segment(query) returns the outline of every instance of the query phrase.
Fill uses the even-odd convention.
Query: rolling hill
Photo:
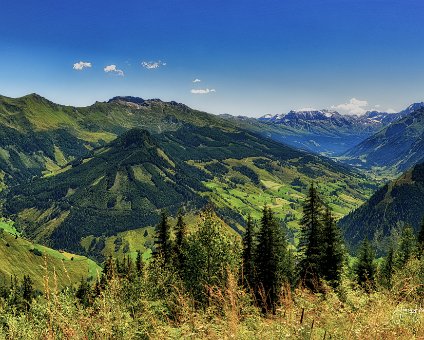
[[[417,231],[424,216],[424,162],[407,171],[395,180],[385,185],[381,188],[364,204],[340,220],[339,224],[343,231],[347,240],[354,247],[365,238],[377,241],[377,243],[381,243],[390,233],[391,229],[403,224],[412,225]]]
[[[32,242],[24,238],[14,229],[13,224],[9,221],[2,219],[0,222],[0,281],[2,285],[9,285],[12,276],[16,275],[20,281],[24,275],[30,275],[36,289],[43,290],[47,283],[51,289],[60,289],[66,286],[71,286],[79,282],[81,278],[96,279],[101,270],[99,266],[94,262],[82,256],[52,249]]]

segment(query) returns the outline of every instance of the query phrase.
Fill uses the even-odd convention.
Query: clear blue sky
[[[0,94],[14,97],[36,92],[56,102],[83,106],[118,95],[129,95],[183,102],[193,107],[216,113],[244,114],[254,116],[270,113],[278,113],[302,107],[328,108],[353,101],[350,105],[339,106],[340,110],[390,109],[399,110],[412,102],[424,100],[424,0],[280,0],[276,1],[236,0],[215,1],[173,0],[130,1],[50,0],[2,0],[0,8]],[[79,62],[91,63],[91,67],[74,70],[73,65]],[[103,68],[115,64],[115,71],[105,72]],[[155,66],[151,63],[158,62],[158,68],[146,68]],[[202,82],[192,83],[197,78]]]

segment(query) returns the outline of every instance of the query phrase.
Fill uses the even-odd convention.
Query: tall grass
[[[45,294],[32,302],[29,312],[19,313],[8,308],[2,299],[0,306],[0,338],[13,339],[229,339],[424,339],[424,309],[420,309],[423,299],[420,280],[416,270],[422,270],[422,264],[413,260],[395,276],[393,289],[376,291],[367,294],[346,278],[336,292],[328,286],[323,293],[317,294],[298,288],[293,290],[288,285],[281,287],[279,303],[275,314],[265,313],[257,307],[253,296],[238,284],[238,278],[229,272],[226,287],[207,287],[208,303],[200,308],[176,279],[170,280],[167,275],[159,276],[152,270],[146,270],[144,274],[130,281],[126,278],[113,277],[99,295],[93,298],[90,307],[84,307],[75,297],[74,288],[58,289],[56,275],[45,276]],[[160,287],[166,281],[168,286]]]

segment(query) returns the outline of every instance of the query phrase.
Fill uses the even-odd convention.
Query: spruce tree
[[[289,271],[286,236],[283,229],[275,219],[270,208],[264,206],[258,238],[257,252],[255,268],[257,269],[258,277],[258,285],[256,290],[263,303],[263,308],[270,308],[274,314],[276,305],[282,285],[290,282]]]
[[[249,288],[254,288],[254,272],[255,274],[254,262],[255,258],[254,257],[255,253],[254,238],[254,232],[253,227],[254,227],[251,215],[249,215],[247,221],[246,228],[245,232],[243,236],[243,253],[242,257],[243,263],[243,274],[244,280],[243,284]]]
[[[360,246],[358,252],[358,256],[357,263],[354,270],[356,277],[357,283],[361,286],[368,292],[369,292],[374,288],[375,284],[375,266],[374,262],[375,258],[375,253],[370,242],[366,238]]]
[[[411,258],[417,254],[417,242],[416,237],[413,230],[411,226],[405,226],[402,230],[398,249],[396,253],[396,267],[399,268],[403,267],[408,261]]]
[[[26,311],[27,310],[29,310],[34,294],[33,284],[31,279],[29,275],[24,275],[21,289],[22,291],[22,295],[24,302]]]
[[[168,220],[168,215],[164,210],[161,215],[161,219],[160,223],[156,226],[156,239],[155,243],[156,247],[154,254],[155,257],[161,256],[163,260],[165,265],[169,265],[171,255],[170,226]]]
[[[340,284],[343,264],[343,243],[341,234],[329,207],[326,207],[324,218],[323,232],[322,239],[324,249],[320,266],[320,271],[324,279],[328,281],[333,287],[337,287]]]
[[[144,265],[142,257],[142,253],[139,249],[137,252],[136,263],[136,272],[138,276],[142,276],[140,275],[142,274]]]
[[[178,213],[176,226],[175,227],[175,234],[176,238],[175,243],[175,251],[177,262],[178,269],[181,271],[183,266],[184,257],[183,256],[183,245],[185,241],[187,232],[187,228],[181,209]]]
[[[91,288],[86,279],[82,278],[81,279],[80,284],[76,292],[76,296],[80,302],[83,306],[88,307],[91,303]]]
[[[391,242],[388,249],[387,253],[381,266],[380,275],[381,279],[381,283],[385,288],[390,289],[391,289],[392,285],[392,278],[394,270],[395,262],[395,251],[393,243]]]
[[[419,257],[422,257],[424,253],[424,218],[423,218],[420,229],[418,233],[417,240],[417,244],[419,255]]]
[[[303,207],[303,216],[301,222],[301,232],[298,252],[300,256],[299,267],[300,275],[300,279],[303,285],[313,290],[317,290],[321,286],[320,279],[322,275],[321,270],[321,265],[323,250],[323,242],[322,238],[323,228],[323,203],[313,183],[309,189],[308,196]]]

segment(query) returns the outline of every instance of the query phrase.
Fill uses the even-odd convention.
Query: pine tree
[[[82,278],[81,279],[81,280],[75,295],[83,306],[88,307],[91,303],[91,288],[86,279]]]
[[[327,207],[325,212],[322,239],[324,250],[320,264],[320,271],[324,279],[328,281],[333,287],[337,287],[340,283],[343,263],[343,243],[341,234],[329,207]]]
[[[409,226],[405,226],[402,230],[398,249],[396,253],[396,267],[399,268],[403,267],[408,261],[411,258],[417,254],[417,241],[413,229]]]
[[[354,270],[358,284],[364,288],[368,293],[374,288],[375,284],[375,266],[374,262],[375,258],[375,254],[371,244],[366,238],[360,246],[358,252],[358,261],[354,269]]]
[[[282,285],[290,282],[288,260],[286,236],[283,229],[275,219],[270,208],[265,206],[263,210],[263,215],[261,221],[260,230],[258,236],[258,242],[255,269],[257,267],[258,279],[258,287],[255,289],[261,298],[264,308],[270,308],[274,314],[276,305]]]
[[[251,215],[249,215],[247,221],[246,228],[245,232],[243,236],[243,255],[242,253],[244,283],[246,287],[251,288],[255,287],[254,286],[255,269],[254,264],[255,257],[254,259],[255,252],[253,223]]]
[[[114,278],[116,274],[116,269],[115,262],[112,257],[113,256],[109,256],[104,263],[104,265],[99,287],[101,290],[104,289],[108,282]]]
[[[187,227],[181,210],[179,210],[177,218],[177,222],[175,228],[176,233],[175,234],[176,238],[175,243],[175,251],[177,262],[178,269],[181,271],[183,266],[184,257],[183,256],[183,245],[185,241],[187,232]]]
[[[382,285],[388,289],[391,289],[392,285],[392,278],[394,270],[395,262],[395,251],[392,241],[389,246],[389,248],[382,264],[380,273]]]
[[[137,251],[136,264],[136,272],[138,276],[141,276],[143,271],[144,263],[143,264],[142,254],[140,250]]]
[[[417,244],[419,253],[419,257],[422,257],[424,253],[424,218],[423,218],[420,229],[418,233],[417,240]]]
[[[22,291],[22,295],[24,302],[26,311],[27,310],[29,310],[34,294],[33,284],[31,279],[29,275],[24,275],[21,289]]]
[[[164,265],[168,265],[170,262],[171,252],[170,229],[171,229],[168,220],[168,215],[164,210],[161,215],[161,222],[157,225],[156,230],[156,242],[155,240],[156,249],[154,253],[155,257],[159,256],[163,257]]]
[[[322,275],[321,270],[321,265],[323,250],[322,234],[323,232],[323,204],[313,183],[309,188],[309,193],[303,208],[303,217],[301,221],[301,234],[298,252],[300,255],[299,267],[300,265],[300,278],[303,285],[313,290],[317,290],[320,286],[320,279]]]

